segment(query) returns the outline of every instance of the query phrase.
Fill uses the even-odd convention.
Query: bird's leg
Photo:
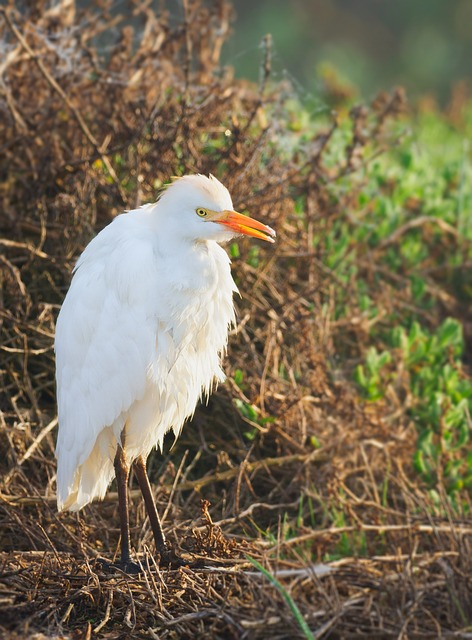
[[[122,439],[122,444],[118,443],[117,451],[115,456],[114,463],[117,483],[121,537],[121,561],[115,565],[127,573],[138,573],[140,570],[140,566],[130,560],[130,538],[129,515],[128,485],[129,475],[129,467],[126,460],[124,445],[124,433]]]
[[[134,469],[144,500],[146,509],[149,517],[157,551],[160,555],[162,561],[166,562],[170,561],[169,550],[167,546],[165,537],[155,503],[146,469],[146,463],[141,455],[134,462]]]

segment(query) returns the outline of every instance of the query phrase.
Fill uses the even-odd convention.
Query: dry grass
[[[355,203],[356,181],[341,201],[332,198],[328,185],[363,166],[366,141],[377,140],[378,153],[387,142],[386,126],[405,106],[401,91],[352,112],[352,141],[342,162],[333,168],[322,160],[337,123],[309,139],[302,154],[282,157],[277,142],[285,134],[282,114],[290,88],[270,85],[270,55],[266,49],[259,88],[237,81],[218,67],[220,47],[228,32],[231,7],[223,0],[210,9],[189,0],[182,23],[173,26],[165,11],[156,16],[145,3],[134,6],[145,35],[138,39],[126,21],[103,12],[95,19],[64,0],[58,9],[39,2],[26,18],[11,5],[0,14],[0,40],[5,52],[0,67],[2,110],[0,125],[1,180],[0,367],[2,382],[0,437],[0,629],[1,637],[128,638],[296,638],[301,631],[280,593],[246,559],[250,555],[270,570],[290,593],[316,637],[403,638],[459,637],[471,624],[471,524],[430,503],[426,492],[413,480],[410,466],[416,433],[401,411],[394,421],[386,405],[362,405],[338,357],[356,359],[364,334],[359,318],[337,322],[332,312],[339,281],[320,261],[324,247],[313,249],[312,231],[326,228]],[[53,343],[54,319],[65,292],[73,261],[90,237],[119,211],[155,199],[157,189],[170,175],[196,171],[220,174],[237,203],[278,229],[279,242],[272,250],[242,242],[233,267],[244,297],[239,304],[240,329],[231,339],[226,367],[228,382],[194,418],[171,453],[152,456],[149,467],[169,538],[185,557],[200,560],[201,569],[161,570],[152,562],[152,536],[137,492],[132,492],[132,533],[135,550],[145,570],[139,578],[104,573],[96,556],[112,557],[118,546],[117,506],[113,488],[104,503],[89,505],[80,515],[56,514],[54,444],[55,415]],[[115,42],[102,60],[95,45],[101,33]],[[294,215],[294,200],[302,194],[307,200],[304,216]]]

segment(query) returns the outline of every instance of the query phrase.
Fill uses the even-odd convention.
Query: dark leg
[[[129,468],[126,462],[126,458],[123,444],[118,443],[117,451],[114,462],[117,484],[119,507],[119,511],[121,534],[121,561],[115,565],[127,573],[138,573],[140,570],[140,566],[130,560],[130,539],[129,516],[128,488],[129,472]]]
[[[149,517],[157,551],[160,555],[162,560],[167,561],[169,555],[169,551],[166,544],[166,540],[155,504],[149,480],[146,469],[146,463],[141,455],[134,462],[134,469],[144,500],[146,509]]]

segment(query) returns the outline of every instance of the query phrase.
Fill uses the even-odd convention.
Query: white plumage
[[[139,455],[145,459],[154,446],[162,447],[164,435],[171,429],[178,436],[186,419],[191,416],[200,397],[209,394],[214,384],[224,378],[220,361],[227,342],[228,328],[234,323],[233,294],[237,290],[231,275],[229,258],[218,242],[226,242],[239,232],[272,241],[274,233],[269,227],[234,212],[229,192],[216,178],[197,175],[177,179],[163,193],[158,202],[119,216],[90,242],[77,262],[71,285],[57,320],[55,346],[59,431],[57,441],[57,500],[59,509],[78,510],[97,497],[101,499],[115,474],[114,459],[118,446],[122,443],[128,467]]]

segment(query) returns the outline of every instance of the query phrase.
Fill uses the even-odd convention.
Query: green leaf
[[[240,253],[238,244],[234,242],[235,243],[231,243],[230,248],[230,255],[232,259],[238,258],[240,257]]]
[[[240,369],[236,369],[234,372],[233,377],[234,381],[239,387],[242,385],[244,378],[244,374],[242,370]]]

